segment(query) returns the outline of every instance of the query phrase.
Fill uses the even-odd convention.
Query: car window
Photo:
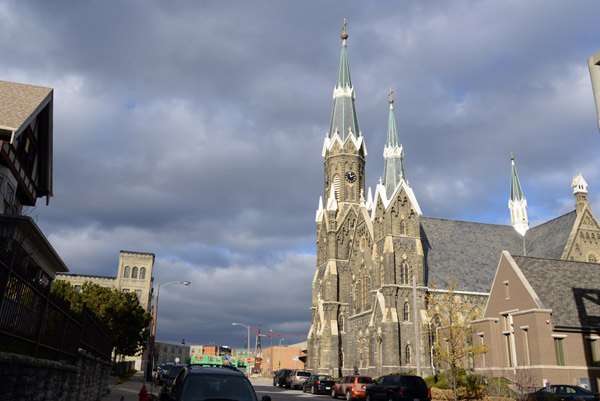
[[[169,379],[175,378],[181,370],[183,368],[183,364],[182,366],[173,366],[169,371]]]
[[[330,376],[326,376],[322,375],[317,377],[318,380],[323,380],[323,381],[327,380],[329,381],[333,381],[333,378]]]
[[[343,383],[348,383],[350,379],[349,375],[348,377],[347,375],[345,378],[344,376]]]
[[[297,376],[309,376],[311,375],[310,372],[299,372],[298,371]]]
[[[583,388],[579,387],[576,387],[574,388],[577,394],[584,395],[588,395],[592,394],[592,393]]]
[[[421,388],[426,387],[426,386],[425,382],[421,378],[414,376],[405,376],[403,380],[403,385],[406,387],[417,388]]]
[[[357,382],[358,383],[366,384],[370,384],[374,382],[373,381],[372,378],[368,377],[358,377]]]
[[[253,389],[247,379],[242,376],[230,376],[199,374],[200,375],[190,374],[184,383],[180,399],[183,401],[198,401],[221,400],[250,401],[256,401],[256,397]]]

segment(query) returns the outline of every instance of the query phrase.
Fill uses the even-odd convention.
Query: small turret
[[[573,178],[571,186],[573,188],[573,192],[576,200],[576,212],[579,216],[586,206],[589,208],[589,202],[587,198],[587,192],[588,194],[587,187],[588,185],[580,173]]]
[[[527,213],[527,201],[523,194],[517,173],[513,155],[511,152],[511,180],[510,199],[508,203],[508,206],[511,212],[511,223],[514,229],[521,234],[523,237],[529,228],[529,225]]]

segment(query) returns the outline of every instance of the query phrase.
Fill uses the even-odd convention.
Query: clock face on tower
[[[355,173],[351,171],[350,171],[345,174],[345,178],[349,183],[353,183],[356,181],[356,177],[357,178]]]

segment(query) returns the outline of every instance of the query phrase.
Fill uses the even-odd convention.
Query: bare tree
[[[513,382],[515,390],[517,394],[517,401],[525,401],[528,393],[535,391],[536,376],[531,370],[527,369],[518,369],[516,372],[514,381]]]

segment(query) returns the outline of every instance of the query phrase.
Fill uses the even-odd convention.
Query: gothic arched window
[[[410,321],[410,316],[409,311],[410,313],[409,303],[407,302],[405,302],[403,309],[403,321],[407,322]]]
[[[383,263],[381,263],[380,266],[380,286],[383,286],[385,282],[385,272]]]
[[[125,278],[129,278],[131,273],[131,268],[128,266],[126,266],[124,270],[124,272],[123,277]]]
[[[139,275],[139,279],[145,279],[146,273],[146,269],[145,267],[141,267],[140,270]]]
[[[405,260],[401,262],[400,271],[400,284],[408,285],[410,283],[409,274],[409,266],[408,262]]]
[[[406,365],[410,365],[411,361],[411,349],[410,344],[407,344],[405,350],[405,363]]]
[[[406,223],[404,219],[405,218],[402,218],[399,224],[399,234],[401,235],[405,235],[407,234],[406,229]]]
[[[138,275],[138,269],[137,267],[133,267],[132,272],[131,278],[136,279],[137,279]]]

